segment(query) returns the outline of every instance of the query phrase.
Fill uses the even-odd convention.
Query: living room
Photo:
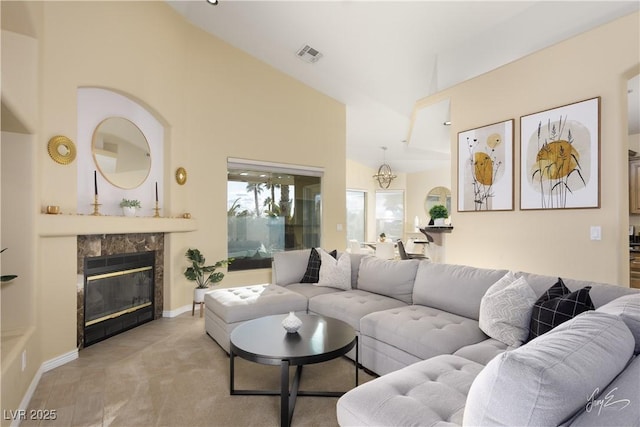
[[[375,189],[371,169],[346,159],[345,106],[187,23],[167,5],[157,2],[2,2],[3,102],[7,100],[22,126],[3,130],[2,226],[3,273],[17,273],[20,280],[2,288],[2,400],[4,408],[18,408],[37,373],[77,357],[76,327],[77,233],[165,232],[164,311],[170,316],[191,307],[191,288],[182,275],[185,249],[197,246],[212,260],[226,257],[226,183],[228,157],[323,168],[322,247],[345,249],[345,232],[336,226],[346,221],[345,192],[347,188]],[[623,285],[629,285],[626,81],[640,72],[638,12],[617,20],[416,102],[416,110],[449,99],[453,121],[450,135],[476,127],[520,116],[600,96],[600,208],[544,211],[518,209],[519,191],[516,185],[513,211],[475,213],[451,212],[455,230],[447,238],[447,262],[490,268],[507,268]],[[152,218],[153,189],[148,186],[147,218],[133,220],[75,215],[81,180],[91,181],[93,167],[75,162],[64,166],[50,160],[45,143],[54,135],[67,135],[73,142],[78,140],[78,89],[86,87],[108,88],[131,97],[151,110],[165,127],[165,145],[160,197],[163,219]],[[423,202],[425,187],[447,184],[456,192],[455,149],[448,181],[418,173],[399,177],[392,186],[406,190],[408,219]],[[230,286],[270,282],[270,269],[227,273],[224,284]],[[41,213],[45,205],[58,205],[64,214],[54,219]],[[182,165],[189,174],[183,187],[173,180],[174,171]],[[602,240],[590,240],[590,226],[601,226]],[[92,171],[86,176],[79,176],[81,166]],[[116,204],[121,197],[100,202]],[[180,218],[187,211],[193,219]]]

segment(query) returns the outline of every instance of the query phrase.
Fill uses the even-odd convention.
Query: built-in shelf
[[[428,226],[424,227],[425,231],[429,232],[438,233],[451,233],[454,227],[452,226]]]
[[[70,214],[50,215],[41,213],[38,217],[38,235],[44,237],[52,237],[86,235],[105,234],[150,233],[160,232],[167,233],[188,232],[197,230],[197,223],[196,219],[174,218],[133,217],[113,216],[101,216]]]

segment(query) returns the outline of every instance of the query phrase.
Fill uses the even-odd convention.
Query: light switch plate
[[[590,229],[590,236],[591,240],[593,240],[597,241],[601,240],[601,227],[599,226],[591,226]]]

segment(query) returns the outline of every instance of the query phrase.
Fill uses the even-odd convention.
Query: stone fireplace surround
[[[164,248],[164,233],[131,233],[123,234],[77,235],[77,272],[78,276],[77,291],[77,343],[78,349],[83,348],[84,336],[84,257],[91,257],[150,251],[155,251],[155,289],[154,302],[155,306],[154,319],[162,317],[163,308]]]

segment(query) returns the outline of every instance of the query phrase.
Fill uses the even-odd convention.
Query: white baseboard
[[[186,305],[173,310],[166,310],[162,312],[162,316],[165,317],[170,318],[175,317],[184,313],[188,312],[192,310],[192,306],[190,305]]]
[[[78,349],[74,350],[50,360],[43,362],[34,376],[20,404],[19,409],[26,411],[32,397],[38,385],[43,373],[47,372],[57,367],[61,366],[78,358]],[[13,427],[19,427],[21,420],[19,419],[14,419],[10,425]]]
[[[76,349],[74,350],[62,355],[44,362],[41,366],[42,372],[47,372],[53,369],[63,365],[74,360],[78,358],[78,350]]]

